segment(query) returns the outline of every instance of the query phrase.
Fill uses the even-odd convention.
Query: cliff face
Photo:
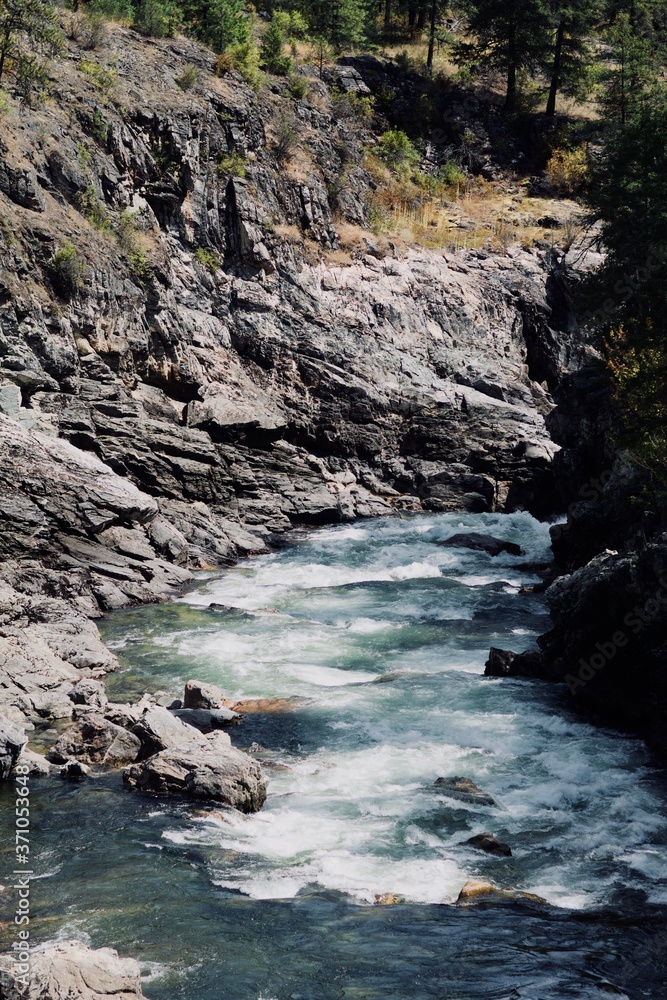
[[[62,667],[100,673],[114,664],[101,644],[80,663],[53,623],[63,615],[69,636],[88,634],[90,614],[175,593],[200,568],[260,550],[294,524],[326,523],[406,509],[549,510],[553,495],[552,446],[545,424],[553,389],[571,361],[573,328],[557,267],[545,250],[453,254],[415,249],[374,236],[364,227],[369,178],[359,164],[370,135],[346,118],[337,119],[328,86],[311,78],[309,97],[295,101],[282,81],[258,98],[236,74],[215,78],[211,53],[185,40],[155,43],[114,27],[97,62],[71,42],[43,105],[5,116],[0,144],[0,560],[0,641],[17,655],[0,690],[6,711],[38,711],[41,673],[27,651],[33,634]],[[176,82],[188,64],[200,72],[194,89],[183,91]],[[286,123],[297,142],[287,159],[278,147]],[[340,85],[364,86],[348,67]],[[66,678],[51,691],[67,691]]]

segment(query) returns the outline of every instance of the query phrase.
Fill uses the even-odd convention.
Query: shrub
[[[134,214],[128,211],[124,211],[117,220],[115,230],[116,238],[119,246],[125,255],[132,273],[134,277],[140,285],[145,286],[151,282],[153,274],[152,268],[144,250],[137,238],[137,226]]]
[[[98,13],[111,20],[130,22],[132,20],[134,12],[131,0],[91,0],[87,5],[87,9],[91,12]]]
[[[241,178],[245,176],[245,171],[246,167],[245,158],[240,154],[236,152],[232,152],[222,157],[218,163],[218,172],[220,176],[235,176]]]
[[[85,270],[85,265],[72,244],[66,241],[59,249],[55,251],[51,259],[50,269],[53,283],[57,290],[66,297],[69,297],[77,292],[83,285],[83,277]]]
[[[80,72],[90,78],[94,85],[104,92],[109,91],[116,81],[116,73],[114,69],[105,67],[91,60],[81,60],[77,67]]]
[[[299,74],[290,74],[288,82],[288,90],[291,96],[296,99],[299,100],[303,99],[309,92],[309,82],[306,77]]]
[[[371,95],[366,96],[342,91],[335,91],[332,95],[332,103],[334,115],[337,119],[354,119],[358,121],[367,122],[372,119],[375,111],[375,104],[374,99]]]
[[[389,166],[398,172],[407,172],[410,168],[415,166],[419,159],[419,154],[405,132],[396,128],[391,128],[383,133],[379,140],[378,156]]]
[[[87,8],[84,15],[79,21],[77,29],[77,39],[83,48],[91,50],[101,48],[107,37],[108,32],[107,27],[107,19],[104,13],[98,10],[93,10]]]
[[[561,149],[554,152],[549,161],[546,168],[546,177],[550,185],[561,194],[573,195],[579,192],[586,186],[589,176],[589,168],[588,151],[585,145],[571,150]]]
[[[180,76],[176,78],[176,83],[183,91],[187,91],[193,88],[199,80],[200,73],[196,66],[191,65],[187,65]]]
[[[228,74],[234,67],[234,63],[232,57],[229,53],[225,52],[219,54],[215,59],[213,67],[214,72],[218,77],[222,77]]]
[[[0,88],[0,116],[5,115],[9,113],[11,109],[8,97],[5,91]]]
[[[288,161],[293,153],[297,143],[297,132],[293,120],[285,115],[278,123],[276,134],[276,145],[274,150],[277,160],[281,165]]]
[[[265,34],[260,51],[260,65],[269,72],[278,75],[286,75],[291,71],[292,65],[291,59],[283,55],[284,38],[278,22],[275,18],[270,24]]]
[[[195,259],[208,271],[213,274],[221,268],[221,259],[218,252],[210,248],[199,247],[195,252]]]
[[[241,75],[251,88],[258,91],[262,82],[262,75],[259,69],[259,55],[257,49],[251,41],[248,41],[235,46],[229,51],[235,68]]]
[[[109,127],[109,121],[98,108],[94,113],[91,122],[91,135],[101,144],[106,144]]]
[[[142,33],[149,36],[159,38],[172,36],[179,22],[180,12],[178,6],[168,0],[140,0],[135,9],[134,26]]]
[[[89,184],[86,189],[77,196],[77,207],[81,213],[94,227],[100,230],[106,230],[109,220],[106,206],[93,186]],[[86,149],[86,155],[90,155]]]

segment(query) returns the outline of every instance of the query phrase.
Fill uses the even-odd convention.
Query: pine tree
[[[552,20],[547,0],[467,0],[469,32],[475,41],[459,44],[456,54],[458,61],[464,64],[479,63],[502,70],[506,75],[505,110],[510,112],[516,109],[518,93],[518,77],[521,70],[531,70],[544,63],[545,53],[550,40]]]
[[[227,48],[247,42],[250,36],[250,24],[243,0],[185,0],[183,7],[183,14],[186,25],[190,34],[209,45],[217,52],[224,52]]]
[[[594,27],[601,13],[601,0],[552,0],[551,8],[555,23],[553,47],[545,67],[550,76],[550,86],[546,109],[546,115],[555,116],[557,96],[560,90],[575,97],[579,94],[588,76],[592,61],[593,49],[590,41],[594,35]]]
[[[269,72],[279,75],[286,75],[290,72],[292,64],[290,58],[283,56],[284,42],[284,37],[278,20],[274,19],[270,24],[264,36],[260,54],[260,65]]]
[[[57,51],[61,44],[61,36],[58,28],[55,7],[47,0],[0,0],[0,81],[7,68],[8,60],[12,61],[17,65],[25,66],[26,59],[38,65],[31,53],[35,51],[50,53]]]
[[[310,26],[312,36],[326,39],[338,52],[357,46],[364,40],[369,24],[369,5],[366,0],[302,0],[301,9]]]

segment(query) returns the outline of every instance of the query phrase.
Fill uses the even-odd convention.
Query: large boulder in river
[[[485,880],[472,879],[464,884],[456,901],[457,905],[469,905],[481,902],[486,903],[501,903],[522,901],[548,905],[547,900],[535,894],[512,888],[500,888]]]
[[[124,773],[124,781],[130,789],[161,794],[183,794],[199,799],[206,799],[221,802],[246,813],[258,811],[266,800],[266,783],[259,765],[248,755],[232,747],[227,734],[216,732],[162,751],[146,760],[128,767]]]
[[[66,730],[46,755],[47,759],[54,763],[63,764],[72,759],[87,764],[101,764],[118,767],[136,761],[141,755],[142,744],[136,735],[112,723],[99,714],[91,713]]]
[[[208,732],[238,722],[240,714],[228,708],[212,709],[194,709],[186,708],[172,710],[172,714],[181,721],[202,732]]]
[[[479,834],[475,835],[464,842],[464,846],[469,846],[495,856],[506,857],[512,856],[512,851],[508,844],[501,841],[493,834],[489,832],[484,832]]]
[[[452,797],[471,804],[494,806],[494,799],[466,777],[455,776],[449,778],[441,777],[437,778],[434,784],[434,788]]]
[[[438,544],[449,547],[464,547],[476,551],[482,551],[494,556],[506,553],[517,556],[524,554],[520,546],[515,543],[498,539],[486,534],[470,532],[456,534]]]
[[[193,679],[189,679],[185,686],[183,704],[183,709],[206,710],[230,707],[231,702],[226,699],[222,690],[217,685]]]
[[[142,749],[141,758],[149,757],[163,750],[203,737],[196,729],[177,718],[173,713],[161,706],[155,706],[147,711],[131,731],[140,741]]]
[[[135,1000],[143,997],[138,963],[132,958],[120,958],[115,950],[108,948],[93,950],[79,941],[65,941],[38,949],[31,950],[27,990],[21,976],[21,953],[0,956],[0,996],[5,1000],[104,1000],[108,997],[114,1000]]]
[[[16,762],[23,747],[27,742],[27,737],[22,727],[0,715],[0,780],[6,780],[10,775],[12,768]]]

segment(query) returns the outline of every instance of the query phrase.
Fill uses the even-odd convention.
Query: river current
[[[111,773],[74,785],[51,779],[34,788],[36,933],[44,939],[78,936],[135,956],[143,963],[146,995],[157,1000],[340,1000],[387,998],[525,998],[667,996],[664,968],[667,900],[667,787],[641,741],[595,725],[571,712],[566,691],[546,683],[484,678],[484,664],[490,645],[524,650],[549,626],[544,598],[530,589],[538,580],[533,565],[549,559],[548,526],[522,514],[409,516],[310,531],[295,537],[290,546],[200,579],[179,602],[116,613],[101,623],[102,634],[127,669],[108,680],[109,695],[120,701],[149,689],[178,693],[189,676],[217,683],[233,698],[285,698],[278,710],[249,715],[231,731],[234,744],[263,760],[269,780],[268,800],[260,814],[246,816],[126,793]],[[478,877],[538,894],[551,905],[516,903],[463,908],[452,906],[466,880]],[[520,543],[523,556],[496,556],[438,544],[456,532],[472,530]],[[437,777],[467,776],[495,799],[494,806],[469,805],[437,791]],[[486,856],[461,842],[487,830],[512,847],[512,858]],[[401,898],[399,905],[372,905],[387,892]]]

